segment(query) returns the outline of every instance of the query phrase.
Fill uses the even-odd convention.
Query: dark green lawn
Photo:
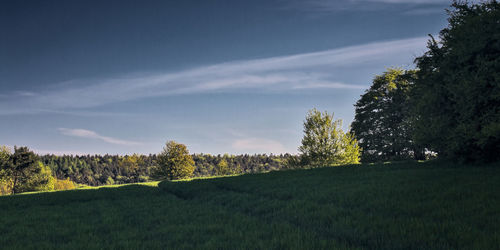
[[[149,249],[155,248],[274,249],[500,249],[500,167],[488,166],[456,166],[446,163],[428,162],[353,166],[277,172],[182,182],[161,182],[159,188],[137,185],[91,190],[81,190],[0,197],[0,249],[54,248],[67,249],[71,248],[88,249],[94,248]]]

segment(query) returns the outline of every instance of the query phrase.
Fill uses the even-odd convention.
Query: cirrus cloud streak
[[[134,146],[141,145],[143,144],[139,142],[123,140],[111,137],[105,136],[99,134],[94,131],[83,129],[58,128],[59,132],[63,135],[77,137],[85,138],[96,139],[112,144],[122,145],[129,146]]]
[[[407,61],[412,62],[411,56],[419,53],[425,48],[427,36],[407,39],[378,42],[310,53],[251,60],[228,62],[175,72],[129,75],[106,79],[85,79],[75,80],[65,84],[55,84],[53,87],[37,93],[31,91],[29,95],[22,95],[15,93],[5,96],[0,96],[0,114],[58,112],[97,107],[108,104],[146,98],[197,93],[247,91],[273,92],[293,91],[322,88],[329,89],[365,89],[369,83],[360,84],[355,82],[359,69],[364,69],[367,64],[373,68],[382,66],[389,66],[396,61],[400,61],[403,57]]]

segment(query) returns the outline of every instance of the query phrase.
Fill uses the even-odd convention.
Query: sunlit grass
[[[116,188],[125,186],[136,185],[141,185],[146,186],[157,187],[160,181],[154,181],[150,182],[135,183],[121,184],[116,184],[108,185],[94,186],[82,185],[75,190],[101,189],[99,188]]]

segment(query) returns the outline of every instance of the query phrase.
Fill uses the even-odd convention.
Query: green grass
[[[178,182],[162,182],[156,188],[154,183],[147,185],[127,185],[111,188],[89,189],[0,197],[0,248],[5,249],[132,249],[199,248],[224,249],[500,249],[500,168],[491,166],[456,166],[447,163],[429,162],[354,166],[274,172],[259,174]]]

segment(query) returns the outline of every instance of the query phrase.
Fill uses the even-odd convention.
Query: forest
[[[40,161],[51,169],[58,179],[69,179],[77,183],[95,186],[110,184],[120,184],[151,181],[150,176],[150,168],[156,165],[157,154],[143,155],[134,154],[129,156],[107,155],[66,156],[46,155],[40,156]],[[285,162],[291,156],[287,154],[281,155],[228,155],[192,154],[192,158],[195,164],[195,168],[193,173],[193,177],[204,177],[221,175],[251,173],[265,172],[273,170],[279,170],[286,167]]]

